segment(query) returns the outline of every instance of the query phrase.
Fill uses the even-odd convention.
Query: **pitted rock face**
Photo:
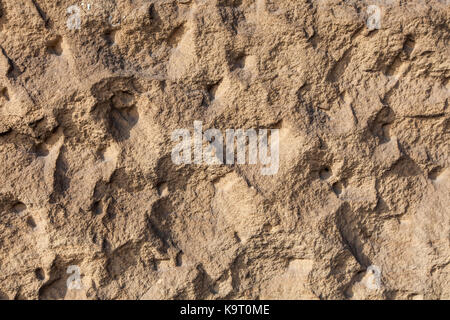
[[[450,191],[449,41],[450,5],[448,1],[352,0],[274,0],[98,0],[94,1],[0,0],[0,299],[450,299]],[[189,135],[189,159],[199,151],[212,152],[207,139],[195,140],[194,121],[201,122],[203,131],[214,128],[225,136],[226,130],[273,130],[267,138],[270,156],[278,155],[278,165],[272,174],[262,175],[261,146],[251,152],[252,138],[242,140],[249,151],[243,162],[207,164],[204,160],[173,163],[174,133],[182,130]],[[249,164],[252,154],[259,162]]]

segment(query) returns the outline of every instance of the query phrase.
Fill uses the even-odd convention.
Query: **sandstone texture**
[[[0,299],[450,299],[450,94],[450,1],[440,0],[109,0],[0,0]],[[279,129],[279,170],[274,175],[261,175],[262,164],[175,164],[170,157],[175,144],[170,135],[179,128],[193,129],[193,121],[201,121],[204,128]]]

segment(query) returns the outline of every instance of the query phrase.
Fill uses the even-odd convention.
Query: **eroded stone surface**
[[[449,33],[450,9],[448,1],[266,0],[136,0],[56,1],[0,0],[0,299],[446,299],[450,298],[449,239],[450,229],[449,108]],[[280,132],[278,174],[262,176],[258,165],[175,165],[171,159],[171,133],[178,128],[192,128],[194,121],[202,121],[204,128],[278,128]],[[82,287],[67,288],[68,266],[79,266]],[[380,29],[370,22],[367,9],[372,3],[381,9]]]

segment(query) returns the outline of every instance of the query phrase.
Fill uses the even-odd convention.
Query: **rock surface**
[[[448,1],[358,0],[87,0],[0,0],[0,299],[450,299],[450,125],[449,100],[450,54],[449,39],[450,7]],[[204,129],[255,128],[279,128],[279,171],[273,175],[261,175],[259,165],[174,164],[171,158],[173,131],[184,127],[192,131],[194,121],[202,121]]]

